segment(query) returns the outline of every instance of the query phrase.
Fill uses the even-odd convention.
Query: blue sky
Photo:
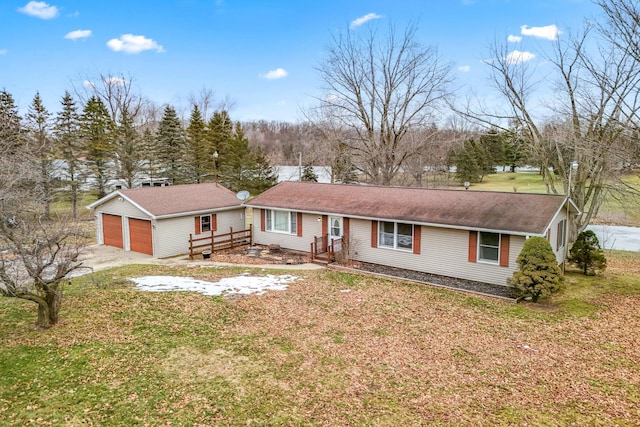
[[[437,46],[442,56],[452,63],[458,84],[481,91],[486,87],[487,66],[481,62],[491,41],[507,41],[517,60],[541,61],[539,50],[557,34],[580,28],[584,19],[595,17],[598,11],[590,0],[331,0],[267,1],[245,0],[1,0],[0,5],[0,86],[9,91],[24,111],[38,90],[47,106],[54,113],[65,90],[100,75],[124,75],[133,79],[141,94],[160,104],[169,103],[182,110],[188,110],[188,97],[205,87],[215,92],[218,100],[228,96],[236,104],[230,115],[237,120],[276,120],[293,121],[301,119],[300,108],[310,104],[319,93],[319,77],[315,69],[321,62],[326,45],[335,31],[364,31],[367,26],[391,23],[399,27],[413,21],[418,26],[418,39],[425,44]]]

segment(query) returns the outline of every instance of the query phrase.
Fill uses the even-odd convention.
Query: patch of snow
[[[163,276],[147,276],[128,279],[135,283],[137,288],[144,291],[156,292],[177,291],[189,291],[201,293],[205,295],[214,296],[225,294],[233,294],[244,295],[253,294],[262,295],[268,290],[286,290],[289,284],[298,278],[291,275],[269,275],[261,277],[251,276],[245,274],[236,277],[224,278],[217,282],[210,282],[187,277]]]

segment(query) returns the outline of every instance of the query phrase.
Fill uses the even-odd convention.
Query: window
[[[481,261],[493,263],[498,263],[499,259],[500,239],[500,234],[497,233],[481,232],[479,234],[479,249],[478,260]]]
[[[266,230],[284,233],[293,234],[297,234],[297,215],[295,212],[276,210],[266,210],[265,214],[266,224]]]
[[[201,232],[206,232],[211,231],[211,215],[205,215],[200,217],[200,224]]]
[[[556,251],[557,251],[565,245],[565,234],[566,220],[562,219],[558,224],[557,228],[557,232]]]
[[[413,247],[413,225],[411,224],[379,221],[379,227],[378,246],[395,249],[412,251]]]
[[[338,218],[332,217],[330,220],[331,224],[330,231],[330,236],[334,238],[338,238],[342,236],[342,230],[340,218]]]

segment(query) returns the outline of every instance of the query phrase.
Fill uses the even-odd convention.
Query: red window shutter
[[[419,225],[414,225],[413,228],[413,253],[416,254],[420,254],[421,238],[421,226]]]
[[[551,231],[549,228],[547,231],[547,236],[546,236],[548,241],[551,242]]]
[[[302,237],[302,232],[303,234],[302,227],[302,214],[303,213],[299,212],[297,214],[296,226],[297,224],[297,235],[298,237]]]
[[[325,236],[328,235],[328,216],[326,215],[322,215],[321,228],[321,236]]]
[[[477,246],[478,232],[476,231],[469,231],[469,238],[468,257],[468,261],[471,262],[477,262]]]
[[[212,232],[213,231],[217,231],[217,214],[212,214],[211,223]]]
[[[500,242],[500,258],[499,265],[503,267],[509,267],[509,253],[510,239],[510,235],[502,234]]]
[[[343,218],[343,236],[347,237],[348,239],[350,229],[349,226],[350,228],[349,218]]]
[[[201,234],[200,217],[201,216],[197,216],[193,219],[195,219],[195,234]]]
[[[376,248],[377,248],[378,244],[378,221],[376,221],[372,220],[371,225],[371,247]]]
[[[260,209],[260,222],[261,220],[260,227],[261,231],[265,231],[266,227],[265,211],[264,209]]]

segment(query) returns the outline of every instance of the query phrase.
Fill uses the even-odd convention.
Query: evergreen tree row
[[[126,104],[119,105],[117,112],[110,109],[99,95],[90,96],[80,107],[68,91],[62,97],[60,111],[53,115],[45,107],[39,94],[35,95],[26,115],[22,118],[11,94],[3,89],[0,93],[0,155],[9,156],[19,153],[31,153],[34,167],[39,171],[37,184],[41,193],[46,215],[49,216],[50,202],[63,195],[70,201],[76,217],[80,190],[89,189],[98,197],[104,196],[115,184],[127,188],[134,188],[142,179],[150,182],[162,180],[171,184],[218,182],[233,191],[246,190],[253,194],[257,194],[276,184],[276,177],[270,165],[260,149],[252,149],[240,123],[234,123],[226,111],[217,111],[206,121],[199,108],[194,105],[188,123],[184,126],[172,105],[167,105],[158,123],[142,123],[136,111],[130,111]]]

